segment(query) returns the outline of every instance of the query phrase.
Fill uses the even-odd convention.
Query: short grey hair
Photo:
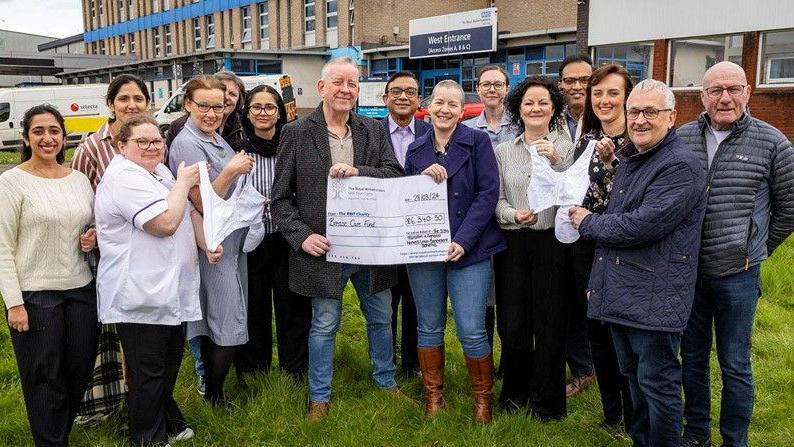
[[[431,102],[432,102],[438,89],[441,88],[448,88],[459,91],[461,102],[462,107],[465,103],[465,94],[463,88],[456,81],[447,79],[438,82],[434,87],[431,94]]]
[[[353,67],[359,72],[359,67],[355,60],[350,57],[340,57],[329,60],[325,63],[321,70],[321,79],[326,80],[329,74],[332,67],[338,65],[349,65]]]
[[[629,96],[629,100],[636,92],[657,91],[663,94],[665,99],[664,107],[670,109],[675,109],[676,102],[674,94],[670,88],[664,83],[660,81],[652,79],[645,79],[634,86]]]

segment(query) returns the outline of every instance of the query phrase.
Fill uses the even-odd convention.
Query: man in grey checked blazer
[[[390,287],[397,283],[396,269],[392,267],[372,267],[328,262],[324,257],[330,246],[325,236],[327,179],[351,177],[357,175],[382,178],[402,176],[402,170],[389,144],[385,130],[379,122],[353,113],[359,90],[359,71],[353,59],[342,58],[329,61],[323,68],[317,87],[323,101],[313,113],[284,127],[280,141],[272,197],[272,210],[275,223],[293,249],[290,255],[290,289],[299,294],[312,297],[313,317],[309,338],[309,410],[306,417],[313,422],[328,414],[336,335],[341,319],[341,301],[344,288],[348,281],[352,281],[361,303],[361,310],[366,320],[370,355],[373,365],[373,380],[379,388],[397,393],[392,348]]]

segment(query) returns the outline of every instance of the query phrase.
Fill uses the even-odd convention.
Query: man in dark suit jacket
[[[404,167],[407,150],[410,143],[432,129],[431,125],[413,117],[420,104],[418,80],[412,72],[402,71],[392,75],[386,84],[383,99],[390,113],[381,121],[389,137],[390,143],[400,164]],[[398,266],[399,283],[391,289],[392,297],[392,320],[393,348],[396,364],[397,342],[397,318],[399,305],[402,300],[401,373],[406,377],[418,374],[420,370],[417,352],[417,318],[415,306],[405,267]]]
[[[283,128],[279,147],[272,196],[272,212],[276,225],[294,250],[290,254],[290,289],[299,294],[312,297],[313,317],[309,340],[309,410],[306,418],[316,422],[328,413],[336,335],[341,319],[341,301],[345,285],[351,280],[356,290],[367,325],[370,357],[374,366],[373,379],[379,388],[398,393],[393,358],[391,324],[391,287],[397,283],[396,270],[392,267],[373,267],[327,262],[324,255],[331,247],[326,236],[326,198],[328,177],[343,178],[359,175],[382,178],[399,176],[404,173],[394,155],[382,125],[375,120],[359,116],[352,112],[359,93],[359,70],[351,58],[341,58],[328,61],[316,86],[323,101],[317,109],[306,117],[289,124]]]

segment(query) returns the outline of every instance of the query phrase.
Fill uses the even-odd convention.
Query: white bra
[[[560,242],[567,243],[575,242],[579,237],[578,231],[572,227],[568,214],[568,209],[572,206],[577,206],[582,204],[590,183],[589,176],[589,165],[597,142],[593,140],[574,163],[566,171],[558,172],[552,169],[548,158],[539,155],[535,146],[529,147],[532,163],[532,173],[527,191],[528,205],[536,213],[555,206],[559,206],[555,219],[555,235]]]
[[[229,198],[225,200],[217,195],[211,183],[207,169],[207,162],[199,162],[200,181],[199,185],[203,208],[203,228],[207,248],[214,251],[228,235],[240,228],[251,227],[244,245],[244,251],[250,251],[260,243],[264,235],[262,220],[266,198],[256,190],[252,183],[251,176],[247,175],[237,180],[235,188]]]

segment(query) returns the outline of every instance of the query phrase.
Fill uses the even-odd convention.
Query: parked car
[[[464,111],[460,121],[475,117],[479,115],[483,111],[484,107],[478,94],[470,92],[466,92],[465,95]],[[430,118],[427,108],[430,101],[430,97],[426,97],[420,104],[419,108],[415,113],[416,119],[423,120],[429,122]]]

